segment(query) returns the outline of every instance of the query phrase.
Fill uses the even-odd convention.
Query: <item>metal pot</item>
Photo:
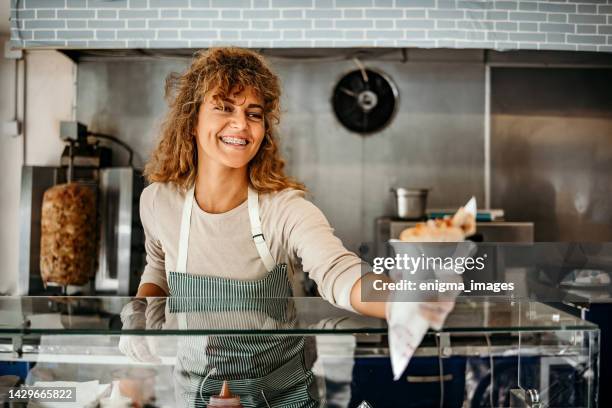
[[[403,188],[399,188],[391,188],[391,192],[395,193],[396,203],[396,217],[404,219],[423,219],[426,215],[428,189],[413,189]]]

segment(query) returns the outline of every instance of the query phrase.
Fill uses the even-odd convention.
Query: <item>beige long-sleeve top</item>
[[[280,192],[260,195],[259,201],[262,230],[271,253],[277,263],[287,263],[294,292],[299,294],[297,278],[301,267],[317,284],[321,296],[333,304],[351,311],[350,292],[354,284],[361,277],[362,261],[355,254],[347,250],[336,236],[322,212],[313,204],[305,199],[302,191],[288,189]],[[268,273],[260,258],[251,235],[247,201],[226,213],[216,214],[204,212],[195,201],[192,211],[186,273],[242,280],[254,280],[262,278]],[[153,183],[144,189],[140,199],[140,216],[145,232],[146,264],[140,284],[153,283],[160,287],[168,294],[167,272],[176,270],[180,224],[185,194],[172,183]]]

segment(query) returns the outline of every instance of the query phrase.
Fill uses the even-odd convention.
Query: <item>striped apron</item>
[[[248,207],[252,236],[259,254],[268,272],[261,280],[245,281],[186,273],[190,223],[194,199],[194,188],[187,192],[181,221],[176,271],[168,271],[168,280],[170,291],[169,312],[176,315],[180,329],[209,329],[230,327],[245,330],[245,335],[235,336],[183,336],[179,341],[175,371],[176,398],[186,406],[205,407],[210,397],[219,393],[223,380],[228,380],[231,391],[240,396],[243,407],[317,407],[316,388],[313,374],[305,365],[304,336],[261,335],[249,334],[251,330],[263,329],[287,328],[295,324],[295,313],[290,299],[292,292],[286,264],[276,264],[264,239],[259,215],[258,194],[250,188],[248,192]]]

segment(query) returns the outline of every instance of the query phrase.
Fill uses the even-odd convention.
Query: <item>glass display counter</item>
[[[597,407],[599,331],[596,325],[541,303],[477,302],[459,299],[441,331],[428,333],[399,381],[392,381],[385,320],[361,316],[336,308],[321,298],[257,299],[230,300],[226,299],[165,298],[136,299],[116,297],[2,297],[0,303],[0,387],[46,385],[76,386],[77,400],[72,406],[97,406],[99,400],[120,394],[131,399],[135,406],[207,406],[210,397],[219,393],[225,379],[244,407],[437,407]]]

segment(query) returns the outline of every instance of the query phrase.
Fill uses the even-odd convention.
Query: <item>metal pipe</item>
[[[23,95],[22,130],[23,152],[23,157],[22,159],[23,165],[27,165],[27,51],[24,50],[23,59],[22,58],[23,68]]]
[[[133,168],[133,151],[131,147],[127,144],[119,139],[113,136],[99,133],[89,132],[88,134],[94,137],[102,139],[106,139],[118,144],[119,145],[125,149],[128,153],[129,154],[128,159],[128,165]]]
[[[70,140],[69,145],[69,163],[67,173],[67,182],[70,183],[73,181],[73,171],[74,151],[74,142]]]
[[[485,65],[485,77],[484,126],[484,189],[485,199],[484,208],[488,209],[491,208],[491,128],[490,124],[491,122],[491,67],[487,62]]]

